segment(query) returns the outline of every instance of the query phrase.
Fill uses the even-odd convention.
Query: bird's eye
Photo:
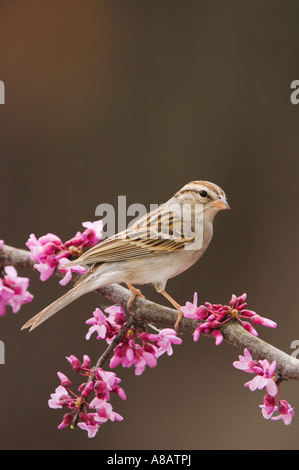
[[[204,190],[202,190],[199,192],[200,196],[205,197],[207,196],[207,192]]]

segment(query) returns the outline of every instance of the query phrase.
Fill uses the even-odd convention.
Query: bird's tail
[[[109,268],[110,267],[104,264],[96,268],[89,271],[78,280],[73,288],[30,319],[23,325],[21,329],[30,328],[29,332],[34,329],[49,318],[74,301],[85,294],[91,291],[116,282],[121,282],[121,272],[115,272]]]
[[[74,287],[67,292],[62,296],[41,311],[30,319],[23,325],[21,329],[30,328],[29,332],[34,329],[42,323],[72,302],[83,295],[89,291],[83,284],[79,287]]]

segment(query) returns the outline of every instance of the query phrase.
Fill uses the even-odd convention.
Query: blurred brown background
[[[1,237],[12,246],[23,247],[31,232],[39,236],[51,231],[66,240],[80,230],[82,221],[95,220],[95,209],[101,202],[116,204],[118,195],[127,195],[127,203],[162,203],[187,182],[194,179],[207,179],[219,184],[227,193],[232,210],[216,216],[214,240],[202,260],[187,272],[168,282],[168,291],[180,302],[192,300],[194,291],[199,291],[200,301],[228,302],[232,293],[248,292],[249,307],[279,323],[276,330],[258,327],[260,337],[289,353],[291,341],[298,338],[298,181],[299,107],[290,103],[290,83],[299,77],[298,49],[299,43],[298,22],[299,6],[297,1],[256,1],[98,0],[26,0],[0,0],[0,78],[6,85],[6,104],[0,106],[1,170]],[[196,343],[186,334],[172,357],[161,357],[157,369],[147,369],[141,377],[135,377],[133,369],[116,369],[128,397],[126,403],[115,397],[114,409],[124,416],[124,422],[106,423],[93,440],[84,431],[56,430],[64,413],[48,409],[47,399],[59,383],[55,371],[59,370],[74,378],[64,356],[89,354],[95,363],[105,345],[95,340],[85,341],[86,320],[98,304],[108,304],[92,294],[81,299],[31,334],[19,329],[26,319],[64,292],[56,277],[41,284],[37,274],[30,273],[30,289],[36,301],[23,307],[17,316],[9,312],[1,320],[1,340],[5,342],[6,364],[0,366],[1,449],[297,449],[299,428],[299,385],[295,382],[283,383],[280,394],[295,407],[295,418],[290,426],[264,420],[259,408],[264,392],[253,393],[243,386],[249,376],[231,367],[240,351],[226,344],[217,347],[206,337]],[[145,290],[152,299],[165,303],[151,288]]]

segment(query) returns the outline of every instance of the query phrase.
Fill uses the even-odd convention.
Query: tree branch
[[[35,262],[31,259],[30,252],[27,250],[15,248],[4,244],[0,252],[0,267],[9,266],[13,266],[16,268],[22,268],[27,269],[34,270],[34,266]]]
[[[242,349],[246,348],[258,359],[267,359],[269,362],[276,361],[277,365],[276,371],[281,374],[285,380],[290,379],[299,380],[299,360],[289,355],[245,330],[241,325],[233,319],[222,326],[221,331],[225,341],[234,346]],[[163,306],[140,297],[137,297],[132,304],[131,311],[134,320],[146,324],[152,324],[160,326],[173,328],[177,317],[177,311],[171,308]],[[0,252],[0,268],[8,265],[25,269],[34,270],[34,262],[29,251],[12,247],[4,244]],[[96,290],[97,293],[104,296],[115,303],[121,305],[125,308],[131,295],[129,290],[117,284],[113,284]],[[180,324],[180,330],[183,331],[193,332],[199,323],[195,320],[183,318]],[[61,277],[62,275],[59,270],[56,270],[56,274]],[[73,281],[77,280],[78,276],[73,275]]]

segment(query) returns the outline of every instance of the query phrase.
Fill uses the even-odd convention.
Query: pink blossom
[[[105,422],[109,419],[112,421],[119,421],[123,420],[123,417],[119,414],[113,411],[112,405],[105,400],[100,399],[96,397],[90,402],[89,406],[97,411],[97,415],[99,415],[94,418],[98,422]]]
[[[88,433],[88,438],[92,438],[96,435],[98,431],[100,426],[99,422],[97,422],[96,417],[98,416],[97,413],[82,413],[81,412],[80,417],[83,421],[78,422],[77,426],[83,430],[86,430]]]
[[[191,303],[187,301],[185,305],[181,307],[181,311],[184,313],[184,317],[192,319],[203,320],[207,319],[207,307],[202,305],[198,307],[197,305],[198,299],[198,294],[195,292],[194,294],[193,303]]]
[[[270,419],[273,414],[274,410],[275,412],[276,405],[275,407],[276,402],[275,397],[268,394],[267,393],[264,397],[263,401],[263,405],[259,405],[262,411],[263,417],[266,419]]]
[[[119,385],[121,379],[117,377],[114,372],[106,371],[98,367],[95,372],[96,380],[94,387],[95,392],[97,397],[102,399],[109,400],[110,398],[110,393],[114,393],[118,395],[121,399],[126,400],[126,395],[123,389]]]
[[[134,357],[135,375],[139,376],[140,375],[142,374],[145,369],[146,365],[150,367],[156,367],[157,363],[156,354],[155,356],[156,350],[153,346],[148,344],[149,343],[145,343],[143,347],[138,344],[135,345],[134,350]]]
[[[92,380],[90,380],[80,389],[81,393],[81,397],[85,399],[90,395],[94,388],[94,384]]]
[[[223,324],[232,319],[235,319],[240,322],[243,327],[252,334],[256,336],[259,334],[250,323],[243,319],[250,319],[255,324],[261,324],[270,327],[277,327],[276,323],[271,320],[265,318],[246,308],[247,304],[245,301],[247,297],[246,293],[238,297],[233,294],[229,303],[229,305],[216,304],[212,304],[206,301],[204,305],[197,306],[197,293],[194,294],[193,303],[187,302],[181,309],[185,317],[195,319],[200,322],[193,334],[194,341],[197,341],[202,334],[210,334],[214,337],[218,346],[223,340],[223,336],[220,329]]]
[[[280,400],[277,407],[276,407],[275,411],[279,411],[280,415],[271,417],[272,420],[277,420],[282,419],[285,425],[289,425],[291,422],[294,415],[294,413],[293,409],[290,405],[286,400]]]
[[[1,249],[4,243],[4,240],[1,239],[0,242],[0,249]]]
[[[276,328],[277,324],[273,321],[269,319],[263,317],[259,315],[255,312],[247,309],[247,303],[245,302],[247,298],[247,294],[245,292],[241,297],[237,297],[233,294],[230,302],[229,303],[232,309],[238,311],[238,317],[250,319],[254,324],[260,324],[267,327]],[[239,320],[241,323],[242,324],[242,320]]]
[[[85,339],[90,339],[91,335],[95,332],[97,332],[97,339],[106,339],[108,343],[110,339],[112,340],[118,333],[126,321],[126,317],[124,309],[121,306],[115,305],[107,308],[104,313],[97,307],[94,312],[92,317],[86,321],[86,324],[92,325],[89,329]],[[104,314],[108,312],[108,316]]]
[[[61,382],[61,385],[66,389],[72,386],[71,382],[66,375],[60,372],[57,372],[57,374]]]
[[[125,339],[125,340],[115,348],[114,355],[110,361],[110,367],[113,368],[120,364],[124,367],[131,367],[133,364],[135,367],[135,375],[141,375],[145,369],[146,366],[153,367],[157,366],[157,361],[156,354],[157,348],[149,343],[144,342],[142,346],[134,341],[136,339]]]
[[[108,313],[108,321],[112,326],[116,327],[123,326],[126,320],[126,314],[124,308],[119,305],[113,305],[105,309],[105,313]]]
[[[47,235],[39,237],[38,240],[35,235],[31,234],[27,242],[26,241],[26,245],[31,252],[31,258],[39,262],[45,262],[47,257],[48,256],[52,255],[62,248],[63,244],[60,238],[52,233],[48,233]]]
[[[181,344],[182,340],[178,338],[175,330],[171,329],[163,329],[157,334],[151,334],[144,331],[140,333],[138,329],[130,329],[119,344],[114,348],[114,353],[110,361],[110,367],[114,368],[120,364],[124,367],[128,367],[134,366],[136,375],[141,375],[147,366],[154,367],[157,365],[157,358],[167,351],[168,356],[173,353],[172,344]],[[126,318],[124,309],[118,305],[113,305],[105,309],[104,314],[98,307],[93,313],[93,317],[88,319],[86,322],[90,327],[85,339],[89,339],[93,333],[97,333],[97,339],[105,339],[108,344],[110,344],[125,324]]]
[[[124,418],[112,409],[112,405],[109,402],[111,393],[114,393],[123,399],[126,399],[126,395],[123,389],[118,385],[121,381],[114,372],[106,371],[101,368],[90,369],[90,357],[84,354],[82,363],[75,355],[70,355],[67,359],[75,372],[87,377],[86,382],[82,383],[78,388],[80,395],[76,395],[70,388],[72,384],[68,377],[59,371],[57,374],[62,384],[56,388],[55,393],[52,394],[48,402],[50,408],[57,409],[66,407],[73,411],[63,415],[63,420],[57,428],[62,429],[72,424],[75,411],[79,412],[79,417],[80,421],[77,423],[78,427],[88,432],[88,437],[94,437],[100,426],[108,420],[115,421],[120,421]],[[89,404],[87,400],[93,393],[94,395]],[[97,411],[94,413],[87,412],[88,408]]]
[[[159,334],[153,334],[143,333],[139,335],[141,339],[149,340],[154,343],[154,345],[158,347],[158,349],[155,353],[156,358],[160,357],[160,356],[166,352],[169,356],[173,354],[172,344],[182,344],[182,339],[177,337],[177,333],[174,329],[167,328],[160,330]]]
[[[89,356],[85,354],[83,356],[83,361],[81,365],[81,369],[85,371],[85,370],[89,371],[90,369],[91,364],[91,360]]]
[[[132,343],[127,340],[123,340],[114,350],[114,354],[111,359],[109,364],[110,368],[114,368],[120,364],[122,364],[124,368],[125,367],[131,367],[134,363],[134,352],[133,348],[131,344]]]
[[[70,425],[73,421],[73,415],[72,413],[68,413],[63,416],[63,420],[58,427],[58,429],[62,429]]]
[[[26,244],[31,252],[31,258],[37,262],[34,266],[40,273],[40,281],[46,281],[53,274],[59,262],[55,259],[55,255],[59,252],[63,250],[63,244],[59,237],[49,232],[48,234],[37,239],[35,235],[31,234]]]
[[[251,315],[250,320],[255,324],[260,324],[267,327],[276,328],[277,324],[273,321],[269,319],[262,317],[256,314],[252,316]]]
[[[215,343],[217,346],[221,344],[223,340],[223,336],[220,330],[216,329],[212,331],[211,334],[215,339]]]
[[[185,306],[181,307],[181,310],[186,318],[198,319],[198,314],[197,310],[198,310],[197,304],[198,300],[198,295],[195,291],[193,299],[193,303],[192,303],[188,301],[186,302]]]
[[[75,356],[74,355],[70,355],[70,356],[66,358],[67,360],[71,365],[75,373],[76,372],[83,373],[88,372],[90,365],[91,361],[89,357],[90,356],[84,355],[83,358],[83,363]]]
[[[124,310],[121,306],[112,306],[105,309],[105,313],[109,313],[108,317],[97,307],[93,313],[93,317],[92,317],[86,321],[86,324],[91,325],[85,339],[89,340],[92,334],[96,332],[97,334],[97,339],[103,339],[105,338],[108,343],[113,340],[118,333],[125,322],[126,318]]]
[[[250,381],[244,384],[248,386],[251,391],[258,389],[266,388],[269,395],[274,396],[277,394],[277,386],[275,381],[276,377],[274,373],[276,366],[276,361],[273,361],[271,364],[265,359],[258,361],[259,365],[253,365],[252,368],[253,371],[258,374]]]
[[[90,240],[89,241],[89,246],[93,246],[99,242],[102,238],[103,223],[101,219],[97,221],[91,222],[86,222],[82,223],[82,226],[86,228],[85,233],[86,239]]]
[[[50,233],[37,239],[35,235],[31,234],[26,244],[31,252],[31,257],[36,263],[33,267],[40,272],[40,280],[45,281],[54,273],[56,268],[61,264],[65,264],[71,260],[81,255],[83,249],[91,247],[98,243],[102,237],[101,233],[103,225],[102,221],[84,222],[83,225],[86,229],[83,233],[79,232],[72,238],[64,243],[58,236]],[[67,284],[70,280],[73,272],[82,273],[87,271],[82,266],[77,265],[69,268],[65,268],[65,276],[60,282],[61,286]]]
[[[0,278],[0,315],[4,315],[6,312],[6,306],[11,306],[13,313],[17,313],[20,309],[22,305],[32,301],[33,296],[27,289],[29,285],[29,278],[19,277],[16,269],[12,266],[7,266],[4,268],[5,274],[4,278]]]
[[[114,372],[106,371],[101,368],[97,368],[96,371],[96,377],[100,380],[104,382],[108,390],[113,391],[118,384],[122,380],[118,378]]]
[[[72,273],[78,273],[82,274],[86,273],[86,268],[82,266],[78,265],[73,265],[70,267],[63,268],[65,264],[69,263],[69,260],[66,258],[62,258],[59,260],[59,264],[58,266],[59,270],[63,273],[65,273],[65,276],[58,283],[64,286],[72,279]]]
[[[245,387],[246,385],[252,391],[259,389],[266,388],[269,395],[274,397],[277,393],[277,388],[276,381],[277,377],[275,373],[276,365],[276,361],[274,361],[270,364],[267,359],[256,361],[258,360],[252,360],[251,354],[246,347],[244,351],[244,356],[239,355],[239,361],[234,361],[233,366],[246,372],[254,374],[258,374],[250,381],[245,383]]]
[[[108,324],[107,319],[107,318],[103,312],[98,308],[97,307],[93,313],[93,317],[87,320],[86,324],[92,325],[89,329],[87,334],[86,335],[86,339],[89,340],[92,334],[96,332],[97,334],[97,339],[103,339],[105,338],[110,325]]]
[[[57,409],[66,406],[70,407],[74,407],[74,401],[69,395],[67,390],[61,385],[56,388],[55,393],[51,394],[51,398],[48,402],[49,407],[53,409]]]
[[[252,325],[248,322],[243,320],[242,322],[240,319],[241,325],[242,323],[243,328],[253,335],[256,336],[258,336],[258,333]]]
[[[272,378],[268,378],[264,376],[256,375],[252,380],[246,383],[245,382],[245,386],[248,386],[251,391],[253,391],[257,389],[262,390],[260,389],[266,388],[267,391],[269,395],[274,396],[277,394],[277,387],[275,382]]]
[[[112,421],[120,421],[124,418],[117,413],[113,411],[111,404],[97,398],[95,398],[89,405],[91,409],[96,409],[96,413],[80,413],[80,419],[83,420],[77,423],[78,427],[88,432],[88,437],[93,438],[96,434],[103,423],[104,423],[109,419]]]
[[[233,366],[238,369],[242,370],[249,373],[254,373],[253,369],[252,371],[253,363],[252,356],[248,349],[246,347],[244,350],[244,356],[240,355],[239,356],[239,361],[235,361],[233,362]],[[254,361],[256,362],[257,365],[258,363],[258,361]]]
[[[264,418],[275,420],[282,419],[286,425],[290,423],[294,414],[293,409],[286,400],[279,400],[279,388],[280,384],[279,377],[275,372],[276,366],[276,361],[272,361],[271,365],[267,359],[259,360],[253,360],[251,354],[246,347],[244,350],[244,356],[239,355],[239,361],[235,361],[233,364],[235,368],[239,369],[251,374],[258,374],[250,381],[244,384],[252,391],[258,389],[260,390],[266,387],[267,393],[264,397],[263,403],[260,407]],[[275,411],[281,412],[279,416],[272,416]],[[276,400],[278,400],[277,406],[276,404]]]
[[[276,403],[275,398],[269,395],[264,396],[264,401],[263,405],[259,405],[262,411],[263,416],[265,419],[278,420],[282,419],[285,425],[291,424],[292,419],[294,415],[293,409],[289,403],[285,400],[279,400],[277,406]],[[281,414],[273,416],[273,413],[278,411]]]
[[[101,220],[94,222],[85,222],[81,225],[87,229],[83,233],[77,232],[75,236],[66,242],[65,243],[66,248],[74,246],[81,250],[84,248],[88,248],[93,246],[97,244],[101,240],[102,236],[103,222]]]

